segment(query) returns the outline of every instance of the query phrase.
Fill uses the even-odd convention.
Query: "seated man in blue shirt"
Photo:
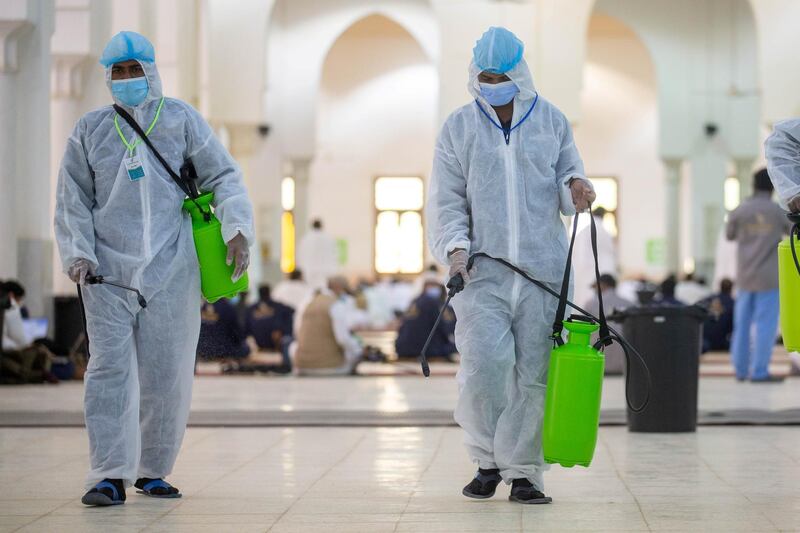
[[[733,329],[735,301],[733,297],[733,282],[729,279],[722,279],[720,286],[720,292],[702,300],[697,304],[707,309],[709,313],[703,325],[703,353],[711,351],[729,351]]]
[[[253,337],[259,348],[263,350],[275,351],[281,349],[283,338],[291,336],[294,314],[294,309],[275,301],[271,297],[271,287],[263,284],[259,289],[259,301],[248,309],[245,321],[245,334]]]
[[[246,342],[246,338],[239,324],[235,307],[229,300],[223,298],[212,304],[207,302],[203,304],[201,311],[201,325],[197,353],[199,358],[209,360],[233,360],[246,358],[250,354],[250,349]]]
[[[398,357],[419,357],[425,342],[435,322],[445,298],[445,291],[443,286],[437,281],[430,280],[425,282],[423,293],[415,299],[407,312],[403,316],[395,346]],[[455,315],[451,307],[447,307],[432,339],[426,355],[430,357],[441,356],[449,359],[457,351],[454,341],[455,321]]]

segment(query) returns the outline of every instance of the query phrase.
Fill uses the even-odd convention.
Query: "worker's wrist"
[[[448,258],[458,252],[465,252],[466,250],[462,248],[456,248],[447,253]]]

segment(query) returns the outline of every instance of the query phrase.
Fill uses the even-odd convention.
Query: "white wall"
[[[373,180],[380,175],[428,177],[432,160],[438,83],[435,70],[418,44],[403,28],[381,16],[373,16],[354,24],[332,47],[324,66],[318,107],[316,155],[311,170],[309,209],[311,218],[322,217],[330,234],[348,241],[349,261],[345,267],[349,275],[370,275],[373,271],[373,239],[374,223]]]
[[[587,62],[584,71],[584,87],[581,97],[582,120],[575,129],[576,140],[589,176],[606,176],[618,178],[619,187],[618,219],[620,231],[618,246],[618,259],[623,274],[631,275],[644,274],[658,276],[662,274],[663,268],[646,265],[646,240],[663,237],[663,171],[658,152],[658,118],[657,93],[654,66],[644,45],[630,29],[611,17],[596,14],[592,17],[589,27]]]

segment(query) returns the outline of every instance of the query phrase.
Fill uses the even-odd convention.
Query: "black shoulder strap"
[[[553,326],[552,338],[558,346],[564,343],[561,333],[568,303],[568,295],[574,245],[577,233],[578,213],[573,217],[573,227],[559,300],[558,306]],[[597,243],[597,232],[596,223],[590,207],[589,211],[591,238],[591,244],[594,261],[597,293],[599,302],[599,334],[600,344],[607,346],[612,342],[604,310],[602,293],[599,281],[600,276]]]
[[[551,337],[557,345],[561,345],[564,341],[561,335],[569,294],[568,295],[574,245],[577,233],[578,219],[577,212],[573,219],[573,227],[561,288],[558,306],[553,325],[553,332]]]
[[[606,346],[612,343],[604,309],[603,297],[600,285],[600,277],[597,238],[597,232],[596,221],[590,209],[589,214],[591,226],[591,243],[594,260],[596,283],[596,287],[599,304],[599,311],[598,316],[600,324],[599,333],[599,342]]]
[[[176,174],[154,146],[146,134],[135,120],[125,109],[114,103],[114,109],[133,129],[142,140],[150,149],[171,177],[185,194],[192,199],[196,198],[187,183],[177,174]]]

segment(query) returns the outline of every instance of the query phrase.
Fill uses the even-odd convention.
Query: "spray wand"
[[[137,301],[142,308],[146,308],[147,304],[146,300],[138,289],[105,279],[103,276],[88,275],[86,278],[86,283],[90,285],[99,284],[111,285],[128,291],[133,292],[137,295]]]
[[[448,296],[438,315],[433,327],[431,330],[420,355],[420,362],[424,376],[429,378],[430,374],[430,370],[426,355],[430,344],[445,311],[448,307],[453,297],[464,289],[464,281],[461,274],[456,274],[447,282]]]

